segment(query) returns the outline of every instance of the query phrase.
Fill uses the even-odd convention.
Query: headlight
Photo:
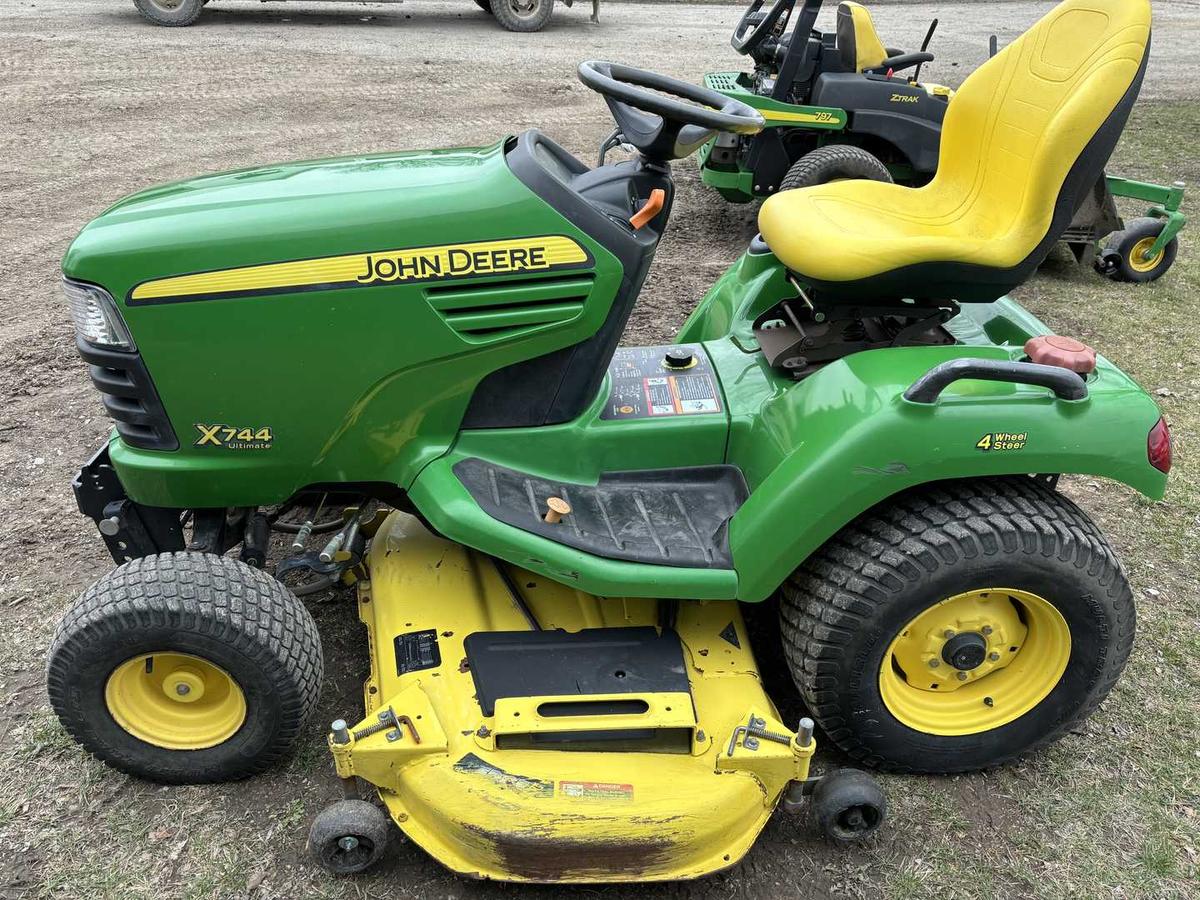
[[[128,330],[120,315],[110,294],[97,286],[72,281],[64,277],[63,287],[77,333],[84,340],[94,345],[111,349],[132,351],[136,349]]]

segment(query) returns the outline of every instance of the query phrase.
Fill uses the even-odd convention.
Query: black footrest
[[[595,486],[547,480],[472,457],[454,465],[455,474],[483,510],[499,521],[602,557],[678,567],[732,568],[727,536],[727,524],[749,493],[739,468],[725,465],[674,469],[605,473]],[[573,509],[560,523],[551,525],[543,521],[548,497],[562,497]]]

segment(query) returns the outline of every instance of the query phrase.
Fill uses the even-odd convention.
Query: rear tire
[[[837,180],[871,180],[893,184],[892,176],[886,167],[877,157],[863,149],[852,145],[828,145],[814,150],[797,160],[791,167],[781,182],[779,192],[820,185]]]
[[[1094,711],[1115,683],[1130,653],[1136,624],[1133,599],[1123,571],[1105,539],[1080,509],[1044,482],[1015,478],[946,482],[911,490],[867,512],[832,538],[794,573],[780,591],[781,630],[791,674],[818,723],[834,743],[861,764],[902,772],[953,773],[992,767],[1053,742]]]
[[[499,24],[509,31],[524,33],[536,32],[543,29],[552,16],[554,0],[491,0],[490,5],[492,13]]]
[[[266,574],[230,558],[193,552],[177,552],[137,558],[120,566],[89,587],[59,623],[48,654],[48,690],[51,703],[62,724],[85,749],[122,772],[165,783],[208,783],[238,779],[263,771],[289,753],[318,698],[323,675],[321,643],[311,615],[283,585]]]
[[[1129,222],[1122,231],[1114,233],[1105,241],[1105,248],[1097,261],[1097,269],[1115,281],[1134,283],[1147,283],[1162,277],[1173,264],[1178,254],[1178,239],[1174,238],[1152,259],[1146,260],[1144,256],[1167,225],[1164,220],[1148,217],[1144,217]]]
[[[170,27],[181,27],[193,24],[199,17],[207,0],[134,0],[134,6],[144,18],[155,24]]]

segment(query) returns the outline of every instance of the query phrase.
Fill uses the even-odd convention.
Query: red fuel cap
[[[1096,354],[1094,349],[1073,338],[1056,335],[1044,335],[1030,339],[1023,348],[1030,360],[1036,363],[1061,367],[1082,374],[1092,373],[1096,366]]]

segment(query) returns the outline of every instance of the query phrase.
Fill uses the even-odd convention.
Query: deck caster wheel
[[[1163,220],[1146,217],[1129,222],[1123,230],[1110,236],[1097,262],[1097,268],[1113,280],[1132,283],[1148,283],[1161,277],[1173,264],[1178,252],[1178,239],[1174,238],[1155,254],[1149,254],[1166,224]]]
[[[862,771],[853,769],[839,769],[821,778],[814,788],[811,800],[813,815],[828,839],[843,844],[862,840],[877,831],[886,817],[887,803],[882,791],[874,779]]]
[[[324,868],[336,875],[353,875],[364,871],[379,860],[385,851],[389,835],[388,817],[372,803],[357,799],[337,801],[325,809],[316,817],[310,829],[308,844],[309,851]]]

